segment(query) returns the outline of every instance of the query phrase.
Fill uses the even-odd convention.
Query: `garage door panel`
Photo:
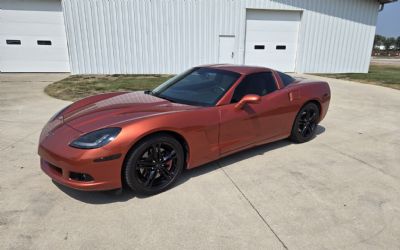
[[[290,45],[286,46],[286,49],[282,49],[280,50],[276,48],[276,45],[267,45],[269,44],[263,45],[265,49],[254,49],[255,46],[259,46],[260,45],[256,44],[253,46],[246,47],[246,50],[250,52],[245,54],[247,55],[251,55],[268,56],[273,56],[278,55],[279,57],[274,58],[274,60],[281,59],[281,56],[283,60],[287,60],[286,57],[294,54],[296,50],[292,47]]]
[[[293,38],[288,36],[290,36],[290,33],[277,33],[263,34],[261,31],[258,36],[255,31],[253,34],[248,34],[250,35],[246,36],[249,40],[250,38],[250,42],[255,41],[260,42],[258,41],[273,42],[278,42],[293,43],[297,43],[297,38],[293,37]]]
[[[61,37],[49,36],[48,34],[40,35],[32,35],[28,36],[24,35],[23,36],[19,35],[6,35],[0,34],[0,45],[5,45],[7,44],[7,40],[20,40],[22,44],[18,46],[23,47],[36,47],[38,46],[37,41],[51,41],[52,48],[53,47],[62,47],[65,49],[67,44],[66,40]],[[14,48],[17,46],[12,46],[9,48]],[[11,45],[6,45],[9,46]]]
[[[32,51],[30,48],[12,48],[10,49],[4,50],[6,49],[0,49],[2,53],[2,57],[1,61],[9,60],[16,61],[18,60],[23,61],[34,61],[38,60],[47,61],[52,61],[56,60],[61,61],[66,61],[62,59],[64,58],[60,58],[60,54],[66,53],[65,52],[65,50],[58,48],[53,48],[49,49],[45,48],[40,48]],[[25,57],[28,52],[30,55],[29,57]],[[64,56],[68,56],[68,54],[64,54]]]
[[[14,61],[10,60],[12,61],[5,61],[5,65],[3,67],[3,72],[64,72],[64,69],[70,65],[67,62],[63,61],[47,61],[45,62],[37,60],[36,61],[32,60],[27,61],[23,62],[19,61]],[[51,63],[51,67],[47,67],[49,63]],[[44,69],[45,68],[49,70],[47,71],[42,69]]]
[[[275,53],[262,53],[264,54],[258,53],[253,53],[251,56],[256,59],[262,61],[264,63],[266,63],[267,61],[271,61],[273,60],[268,60],[268,57],[274,57],[275,55]],[[275,57],[273,61],[274,62],[280,61],[283,62],[287,62],[287,59],[283,57]]]
[[[256,10],[248,10],[246,24],[245,63],[251,65],[258,65],[268,67],[287,72],[293,72],[295,69],[295,63],[297,51],[297,46],[300,18],[300,12],[286,11]]]
[[[15,36],[19,35],[28,36],[42,36],[57,37],[61,37],[65,38],[65,31],[61,30],[59,25],[46,24],[24,23],[18,23],[18,25],[12,24],[5,24],[1,23],[3,27],[1,28],[0,29],[0,35],[5,36]]]
[[[298,21],[298,16],[299,12],[297,11],[276,10],[248,10],[246,15],[248,20],[258,20],[273,21],[277,22],[278,21],[284,21],[282,22],[291,21]],[[268,15],[266,15],[266,12],[268,12]]]
[[[7,10],[2,10],[1,17],[1,21],[5,23],[30,23],[35,22],[33,23],[52,24],[63,24],[64,22],[63,18],[64,17],[60,16],[61,11],[57,12],[47,11],[41,11]]]
[[[293,22],[276,22],[268,21],[268,24],[266,24],[266,21],[259,21],[255,22],[248,22],[248,27],[250,28],[246,29],[252,31],[264,30],[266,29],[270,31],[271,32],[290,32],[297,31],[297,27],[293,25]]]
[[[272,31],[266,28],[263,29],[256,29],[258,30],[252,29],[248,30],[248,37],[251,38],[268,37],[272,39],[273,39],[277,38],[274,36],[278,35],[281,36],[285,36],[285,40],[289,39],[293,41],[293,37],[289,35],[293,34],[294,31],[286,31],[288,30],[280,31]]]
[[[286,51],[293,50],[293,52],[295,52],[297,48],[297,44],[295,43],[290,43],[283,41],[271,41],[267,42],[264,40],[257,40],[259,41],[250,42],[246,44],[246,49],[250,49],[249,50],[250,53],[254,51],[261,51],[258,49],[253,48],[260,45],[265,46],[265,51],[269,52],[273,47],[273,51],[277,50],[276,49],[276,46],[285,46],[285,49]]]
[[[67,45],[63,17],[60,0],[50,0],[46,1],[34,0],[27,1],[19,0],[6,1],[6,4],[2,4],[0,12],[0,72],[69,72],[69,62]],[[15,40],[21,44],[13,44],[7,43],[7,40]],[[40,11],[42,9],[47,11]]]

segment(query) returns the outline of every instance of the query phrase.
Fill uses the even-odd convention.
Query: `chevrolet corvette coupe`
[[[191,169],[244,149],[287,138],[297,143],[303,143],[313,138],[317,125],[326,115],[330,100],[330,88],[326,82],[294,78],[283,73],[262,67],[227,65],[207,65],[193,68],[170,79],[152,91],[107,93],[85,98],[70,105],[53,116],[45,126],[41,134],[38,152],[41,157],[41,169],[56,182],[69,187],[82,190],[108,190],[128,187],[138,194],[151,195],[164,191],[176,181],[183,169]]]

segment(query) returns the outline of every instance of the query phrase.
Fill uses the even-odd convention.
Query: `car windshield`
[[[222,70],[209,68],[197,67],[189,70],[170,79],[154,89],[151,93],[155,96],[174,102],[179,103],[198,106],[214,106],[232,85],[241,75],[238,73]]]

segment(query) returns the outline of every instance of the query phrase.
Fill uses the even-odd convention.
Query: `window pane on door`
[[[10,40],[6,40],[6,44],[11,45],[21,45],[21,40],[14,40],[8,39]]]
[[[232,98],[231,103],[235,103],[240,101],[245,95],[251,94],[255,94],[261,96],[274,92],[277,88],[275,80],[273,76],[272,72],[264,72],[252,74],[246,77],[236,88],[234,94]]]

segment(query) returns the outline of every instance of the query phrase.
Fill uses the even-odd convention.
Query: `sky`
[[[384,10],[380,12],[379,12],[378,16],[377,27],[376,33],[387,37],[399,37],[400,35],[400,0],[399,1],[394,3],[386,4]]]

